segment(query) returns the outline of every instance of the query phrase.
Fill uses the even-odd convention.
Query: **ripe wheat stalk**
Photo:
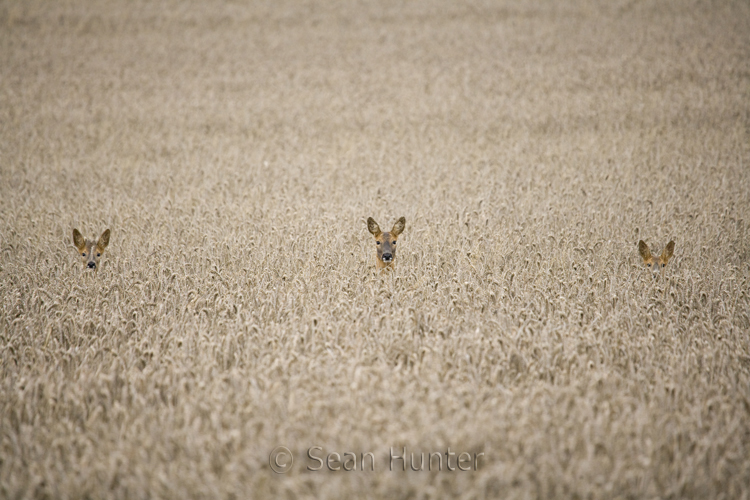
[[[203,498],[207,497],[440,498],[616,497],[743,498],[750,494],[750,328],[748,212],[750,9],[744,2],[627,4],[446,2],[329,4],[137,3],[107,0],[89,5],[0,2],[0,496],[10,498]],[[409,467],[446,450],[481,460],[471,471],[390,471],[389,454],[407,455]],[[368,216],[390,228],[403,215],[407,223],[398,236],[398,265],[379,273]],[[112,231],[95,273],[84,268],[71,236],[75,227],[85,238]],[[671,239],[676,243],[668,265],[655,274],[644,266],[640,239],[658,256]],[[285,475],[271,471],[268,453],[280,446],[287,447],[295,462]],[[357,471],[317,469],[316,457],[357,458]]]

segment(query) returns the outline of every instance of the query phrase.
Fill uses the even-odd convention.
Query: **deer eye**
[[[97,257],[100,257],[101,255],[101,253],[97,253]]]
[[[662,268],[665,267],[665,264],[662,264],[661,266]]]
[[[84,257],[86,257],[86,253],[84,251],[81,255]]]
[[[376,244],[379,245],[382,243],[380,241],[376,241]]]
[[[648,262],[647,267],[651,267],[651,263],[649,263]]]
[[[393,241],[392,244],[395,245],[396,243],[396,241]]]

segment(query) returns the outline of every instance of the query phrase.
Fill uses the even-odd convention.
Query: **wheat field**
[[[744,1],[331,1],[0,1],[0,498],[387,498],[391,499],[486,498],[750,498],[750,96],[750,4]],[[375,272],[375,242],[365,223],[371,215],[384,229],[406,216],[394,271]],[[85,270],[71,242],[74,227],[90,238],[111,227],[110,243],[97,272]],[[656,251],[675,239],[675,257],[660,274],[647,271],[637,253],[641,238]]]

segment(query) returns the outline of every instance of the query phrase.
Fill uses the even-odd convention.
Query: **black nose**
[[[87,265],[88,267],[89,268],[94,268],[96,267],[96,263],[92,261],[90,263],[89,261]]]
[[[390,253],[384,253],[382,257],[383,260],[386,261],[390,261],[392,258],[392,254]]]

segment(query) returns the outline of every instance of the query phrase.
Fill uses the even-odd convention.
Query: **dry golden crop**
[[[185,2],[0,0],[0,498],[747,498],[750,494],[750,297],[750,5],[747,1],[378,1]],[[374,242],[365,222],[369,216],[388,227],[404,215],[396,268],[376,273]],[[74,227],[91,239],[111,227],[109,245],[96,271],[85,270],[71,240]],[[674,239],[674,256],[656,276],[642,264],[639,239],[656,251]]]

